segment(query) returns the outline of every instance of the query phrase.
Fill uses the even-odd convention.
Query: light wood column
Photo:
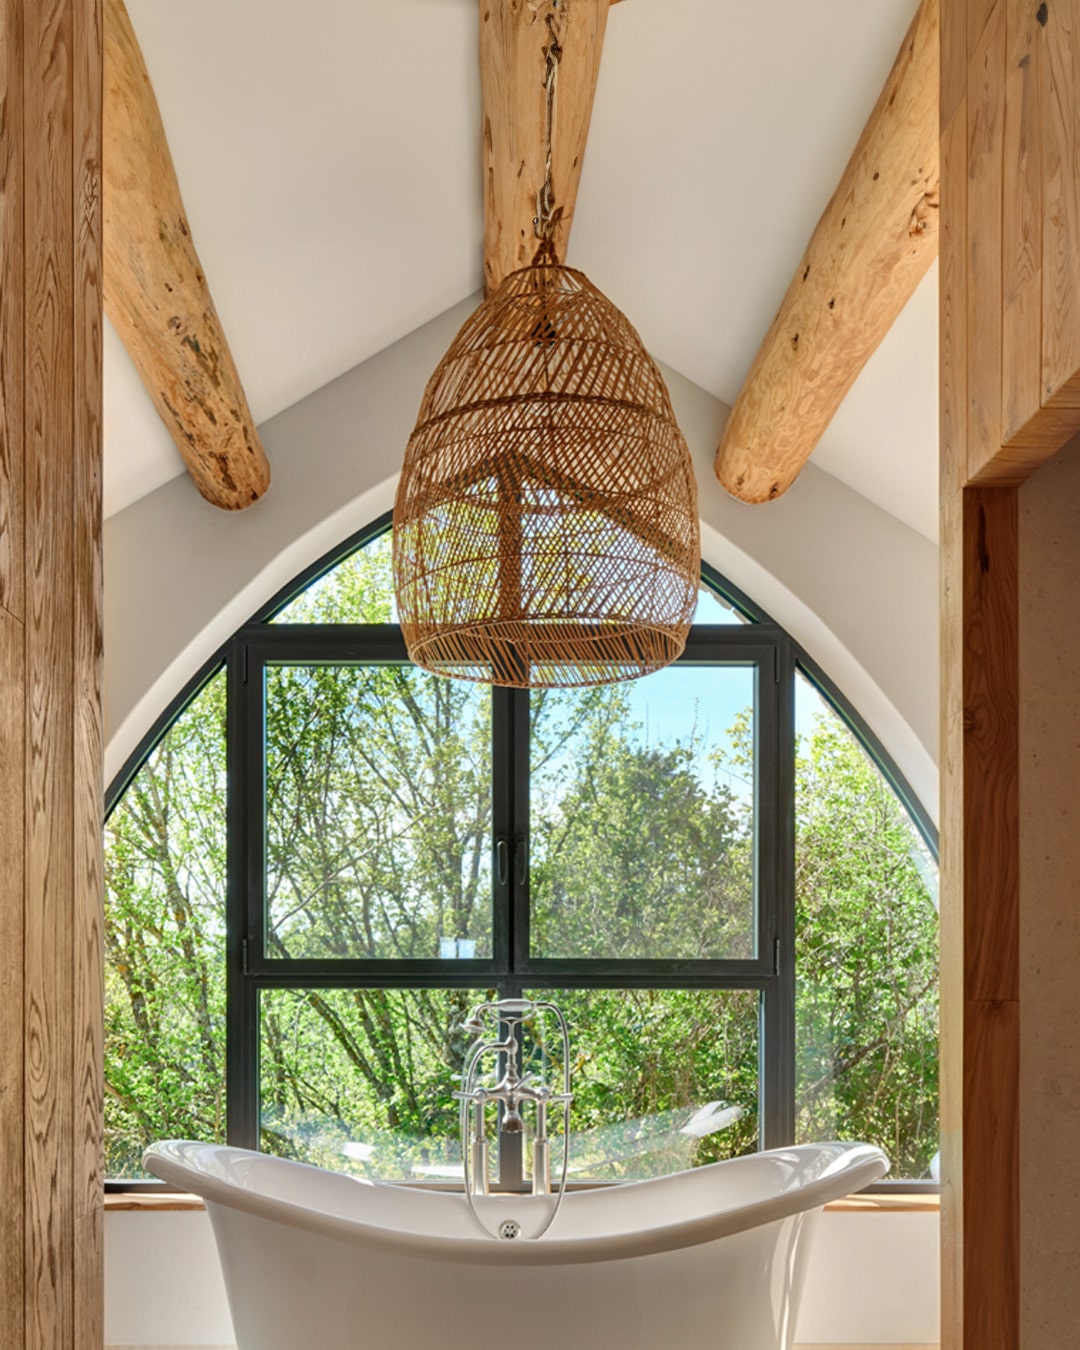
[[[102,1238],[101,595],[101,0],[0,0],[0,484],[0,1194],[0,1347],[4,1350],[99,1350],[103,1342]]]
[[[1032,965],[1021,920],[1021,859],[1033,857],[1039,816],[1021,812],[1021,763],[1033,782],[1030,720],[1023,719],[1021,671],[1034,668],[1017,599],[1023,543],[1018,526],[1020,487],[1080,429],[1080,102],[1080,13],[1073,0],[943,0],[941,68],[941,512],[943,655],[942,712],[942,942],[943,1350],[1042,1350],[1042,1343],[1025,1342],[1024,1309],[1033,1297],[1022,1272],[1037,1268],[1046,1233],[1027,1225],[1020,1152],[1026,1028],[1063,1014],[1021,970]],[[1032,497],[1026,527],[1029,539],[1039,534],[1030,518],[1039,498]],[[1047,895],[1039,900],[1050,915],[1063,897]]]

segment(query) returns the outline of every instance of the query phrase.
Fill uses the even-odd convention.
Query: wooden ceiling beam
[[[772,500],[790,487],[872,353],[876,350],[937,254],[940,170],[938,136],[939,0],[922,0],[881,94],[833,196],[817,226],[781,306],[756,357],[728,421],[715,461],[716,476],[731,495],[752,504]]]
[[[564,260],[582,167],[610,0],[480,0],[480,60],[483,100],[483,146],[485,223],[484,266],[486,291],[489,295],[508,273],[531,263],[540,241],[535,228],[548,171],[547,90],[552,64],[555,68],[550,175],[550,207],[559,216],[552,237],[558,259]]]
[[[103,177],[104,300],[106,309],[203,497],[228,511],[246,507],[259,498],[269,486],[270,470],[192,238],[155,95],[123,0],[106,0]]]

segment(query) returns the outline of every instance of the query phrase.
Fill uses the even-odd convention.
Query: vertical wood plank
[[[73,88],[73,194],[75,207],[73,348],[74,444],[74,663],[78,678],[72,733],[74,745],[73,816],[75,911],[73,918],[73,1123],[74,1295],[75,1317],[73,1350],[99,1350],[104,1343],[104,1292],[101,1267],[104,1233],[103,1090],[104,1030],[102,821],[104,817],[102,769],[103,762],[102,435],[102,181],[103,11],[101,0],[75,0],[73,44],[77,64]]]
[[[0,1193],[4,1198],[0,1211],[0,1350],[25,1350],[22,1193],[24,1184],[22,1147],[24,1062],[21,1011],[23,1004],[23,900],[24,878],[23,852],[24,702],[24,631],[21,622],[0,607],[0,859],[4,860],[0,869]]]
[[[941,1350],[964,1350],[963,1294],[964,1268],[963,1221],[964,1217],[963,1090],[965,1000],[963,982],[964,959],[963,860],[964,819],[963,815],[962,592],[962,490],[942,494],[941,547],[942,658],[940,765],[942,787],[940,821],[940,948],[941,978],[939,1034],[940,1053],[941,1227]]]
[[[967,477],[978,471],[984,461],[995,456],[1002,443],[1001,408],[1002,214],[1005,71],[1005,0],[998,0],[987,19],[970,60],[967,100],[968,133],[967,256],[967,370],[968,422]]]
[[[1038,42],[1040,49],[1043,176],[1042,351],[1042,403],[1052,402],[1065,386],[1075,386],[1074,376],[1080,367],[1080,287],[1077,283],[1076,259],[1080,253],[1080,13],[1075,5],[1059,0],[1050,0],[1045,7],[1045,23],[1039,25]],[[1076,406],[1078,394],[1074,387],[1072,403]]]
[[[942,130],[951,122],[962,100],[966,97],[968,56],[967,43],[967,15],[966,4],[950,0],[941,0],[940,13],[940,81],[939,120]]]
[[[25,1343],[25,1285],[23,1216],[24,1162],[22,1149],[24,1052],[20,1011],[23,1005],[24,887],[24,710],[25,672],[23,560],[23,328],[22,17],[19,5],[0,5],[0,860],[0,1070],[0,1194],[7,1198],[0,1211],[0,1350],[23,1350]]]
[[[1016,1000],[1019,996],[1019,763],[1018,509],[1015,489],[966,489],[963,526],[963,700],[964,898],[965,996],[967,1000]]]
[[[963,4],[955,6],[958,16],[962,16],[962,30],[965,34],[965,55],[970,65],[978,50],[985,40],[986,29],[991,19],[998,0],[964,0]]]
[[[70,0],[39,0],[26,8],[25,126],[26,218],[26,324],[27,740],[25,1003],[26,1067],[25,1117],[27,1284],[26,1350],[44,1350],[70,1344],[73,1336],[73,1181],[71,1169],[72,901],[74,890],[71,795],[74,772],[73,745],[73,358],[72,41]]]
[[[1020,1350],[1019,1178],[1019,1004],[1016,1000],[999,1002],[975,1000],[966,1008],[964,1052],[965,1133],[964,1244],[966,1274],[964,1289],[965,1346],[973,1350]]]
[[[942,612],[943,624],[942,743],[942,1130],[943,1350],[1019,1350],[1019,720],[1018,519],[1016,490],[967,487],[942,498]]]
[[[967,297],[967,100],[961,100],[951,119],[943,125],[941,147],[941,207],[939,269],[939,339],[940,385],[939,394],[940,478],[941,502],[949,502],[966,483],[968,302]]]
[[[92,1350],[103,1344],[101,1162],[101,520],[101,0],[0,0],[0,836],[0,1350]]]
[[[1042,173],[1040,119],[1040,72],[1042,45],[1035,37],[1039,30],[1036,0],[1006,0],[1006,60],[1002,203],[1003,292],[1002,297],[1002,410],[1003,440],[1014,438],[1039,411],[1041,406],[1042,254]]]
[[[966,488],[963,494],[963,667],[962,671],[963,931],[964,1034],[963,1115],[964,1200],[963,1211],[965,1345],[986,1350],[1018,1350],[1019,1344],[1019,728],[1018,496],[1014,489]]]
[[[23,253],[22,64],[22,18],[20,5],[4,4],[0,12],[0,606],[20,620],[24,618],[23,557],[23,395],[23,290],[21,269]]]
[[[963,802],[960,790],[963,745],[961,684],[962,658],[962,490],[966,475],[967,419],[967,50],[964,6],[953,0],[942,0],[941,186],[939,291],[941,567],[941,689],[940,932],[941,954],[940,1027],[940,1130],[942,1170],[941,1221],[941,1343],[944,1350],[963,1350],[963,1034],[964,1026],[962,870]]]

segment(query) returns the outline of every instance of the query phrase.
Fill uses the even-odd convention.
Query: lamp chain
[[[545,116],[546,150],[545,179],[537,198],[537,215],[534,219],[534,231],[542,246],[552,244],[554,232],[562,213],[561,207],[555,207],[552,180],[552,152],[556,107],[558,71],[562,53],[554,12],[549,12],[546,17],[550,41],[545,53],[545,80],[546,112]],[[560,0],[553,0],[552,9],[558,9]],[[561,0],[564,6],[569,0]]]

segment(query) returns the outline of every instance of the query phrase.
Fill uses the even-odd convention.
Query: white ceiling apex
[[[155,87],[190,221],[256,422],[265,420],[480,288],[482,276],[481,122],[477,0],[396,0],[387,6],[311,0],[300,11],[292,0],[186,0],[182,6],[132,0],[127,4]],[[727,403],[735,397],[809,238],[873,106],[916,8],[915,0],[825,0],[813,6],[794,0],[634,0],[611,10],[567,262],[584,270],[633,321],[651,353]],[[936,379],[928,387],[882,388],[884,404],[858,416],[844,435],[862,441],[886,471],[880,429],[917,406],[934,416]],[[134,500],[113,460],[117,434],[138,425],[140,394],[116,380],[118,363],[109,361],[106,449],[111,502]],[[936,461],[936,440],[904,447],[905,461]],[[905,342],[923,348],[936,339],[936,324],[926,334],[911,324]]]

